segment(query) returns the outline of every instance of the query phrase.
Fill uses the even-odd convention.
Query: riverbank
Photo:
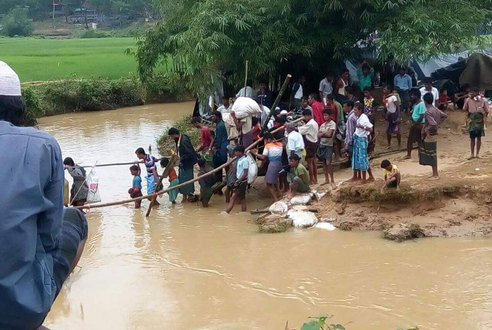
[[[438,158],[440,173],[440,180],[430,180],[431,167],[420,166],[416,149],[411,160],[404,160],[405,152],[396,153],[386,156],[392,163],[397,165],[402,174],[401,192],[394,191],[380,192],[383,182],[380,163],[384,158],[372,159],[371,164],[377,181],[365,185],[350,183],[341,183],[338,188],[312,206],[319,210],[318,217],[331,223],[339,229],[349,231],[381,231],[386,238],[399,241],[421,237],[491,236],[492,230],[492,223],[490,216],[492,209],[492,156],[491,147],[492,141],[489,136],[485,136],[480,159],[467,160],[469,153],[469,139],[464,127],[464,113],[459,111],[449,111],[449,117],[441,127],[438,139]],[[348,179],[352,173],[349,169],[336,173],[336,178]],[[385,126],[381,123],[378,130],[381,136],[381,129]],[[381,147],[381,138],[378,141],[380,151]]]
[[[186,90],[169,83],[168,79],[164,76],[156,76],[146,83],[142,83],[136,78],[130,78],[113,80],[107,79],[77,79],[26,83],[22,85],[24,98],[26,103],[28,125],[35,125],[37,118],[72,112],[102,110],[112,110],[117,108],[142,105],[148,103],[158,103],[182,101],[191,98]]]
[[[417,149],[413,153],[413,157],[410,161],[405,159],[406,152],[399,151],[396,147],[389,150],[381,140],[385,137],[384,119],[378,116],[376,128],[377,138],[375,157],[370,161],[376,181],[366,184],[348,182],[352,175],[351,168],[342,169],[336,165],[335,179],[339,185],[333,190],[322,184],[324,180],[322,172],[318,176],[320,185],[312,186],[313,191],[324,197],[318,200],[312,198],[307,209],[314,211],[319,222],[327,222],[343,231],[381,231],[384,238],[397,241],[426,237],[467,237],[490,236],[492,232],[492,222],[489,215],[492,210],[492,152],[488,151],[492,142],[489,137],[484,137],[484,147],[480,159],[466,160],[469,153],[469,140],[464,125],[464,113],[457,111],[449,111],[449,117],[441,127],[438,144],[440,180],[430,180],[431,168],[418,165]],[[382,193],[381,189],[384,183],[380,163],[385,158],[397,165],[402,174],[401,191],[391,190]],[[257,220],[260,232],[282,232],[288,230],[294,223],[282,216],[270,216],[266,213]],[[404,120],[402,131],[408,132],[408,122]],[[403,136],[404,143],[407,136]]]

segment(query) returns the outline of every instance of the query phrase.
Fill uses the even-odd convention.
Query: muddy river
[[[134,210],[132,204],[89,211],[89,236],[80,265],[66,283],[45,323],[50,329],[284,329],[288,320],[290,328],[298,328],[310,316],[334,314],[334,320],[350,329],[393,329],[416,326],[422,329],[492,329],[492,240],[468,238],[454,239],[427,239],[399,244],[381,239],[379,234],[335,231],[330,232],[319,229],[297,230],[275,235],[259,234],[255,225],[248,223],[252,215],[245,213],[223,214],[224,203],[220,197],[213,197],[210,209],[203,209],[196,204],[171,206],[164,196],[159,209],[145,219],[146,201],[141,210]],[[57,138],[65,156],[72,156],[76,162],[86,164],[132,161],[137,147],[155,146],[157,137],[169,126],[171,121],[192,110],[191,103],[146,106],[112,111],[68,114],[40,119],[40,127]],[[127,166],[97,169],[103,202],[126,199],[131,177]],[[269,203],[268,193],[253,189],[249,196],[250,208],[263,207]]]

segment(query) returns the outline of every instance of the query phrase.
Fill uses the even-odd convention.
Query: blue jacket
[[[0,121],[0,183],[2,188],[0,202],[0,329],[32,329],[39,326],[50,309],[56,295],[56,286],[53,276],[53,258],[59,246],[63,213],[63,197],[64,173],[60,148],[55,139],[47,134],[32,128],[24,128],[16,127],[5,121]]]

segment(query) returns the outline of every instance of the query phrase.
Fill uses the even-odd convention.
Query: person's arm
[[[394,85],[396,88],[400,88],[399,87],[397,84],[397,79],[398,75],[395,75],[394,79],[393,83],[394,81]]]
[[[253,150],[250,151],[251,153],[252,154],[257,158],[263,161],[267,159],[268,157],[268,151],[265,147],[263,153],[264,154],[259,154],[259,153]]]
[[[303,173],[299,175],[299,177],[303,182],[308,181],[307,178],[306,173]]]
[[[37,229],[42,246],[47,254],[54,254],[58,249],[60,241],[61,228],[64,211],[63,208],[63,197],[64,177],[61,150],[57,142],[53,139],[47,149],[49,150],[43,156],[39,173],[41,181],[44,185],[42,202],[44,206],[41,213],[38,214],[37,222]]]
[[[416,124],[421,124],[423,121],[425,117],[425,112],[424,114],[420,114],[420,115],[417,121],[416,120]]]
[[[484,104],[483,109],[486,116],[488,116],[489,112],[488,102],[485,100],[484,99]]]
[[[243,122],[239,121],[236,116],[234,112],[231,112],[231,116],[233,119],[235,125],[238,132],[240,132],[243,124]]]
[[[331,129],[327,131],[324,135],[324,137],[330,138],[334,136],[335,132],[335,129]]]

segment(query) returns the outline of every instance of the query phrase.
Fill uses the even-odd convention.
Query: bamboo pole
[[[126,162],[113,163],[103,164],[98,164],[95,166],[93,165],[79,166],[84,168],[101,167],[119,166],[130,165],[138,164],[142,164],[145,162],[142,160],[138,160],[140,161]],[[171,157],[162,157],[158,159],[155,160],[158,161],[159,161],[165,158],[169,158],[168,159]]]
[[[246,59],[245,66],[245,78],[244,95],[242,96],[246,97],[247,88],[248,72],[248,65],[249,61],[247,60]]]
[[[274,113],[276,108],[280,102],[283,95],[288,86],[289,82],[292,77],[289,73],[286,77],[277,97],[274,102],[271,109],[269,114],[263,125],[261,130],[262,132],[266,132],[268,130],[267,125]]]
[[[172,155],[159,180],[155,188],[157,192],[158,191],[162,188],[162,183],[165,177],[167,177],[169,174],[170,169],[175,166],[177,161],[178,161],[178,156],[176,155]],[[146,213],[146,218],[150,215],[152,208],[152,207],[158,197],[155,193],[151,199],[151,202],[148,209]]]
[[[96,204],[90,205],[79,206],[73,208],[80,209],[93,209],[120,205],[130,203],[141,200],[150,198],[156,195],[162,195],[171,191],[175,189],[178,189],[198,181],[211,175],[223,169],[231,164],[238,158],[236,156],[224,164],[218,167],[213,170],[186,182],[177,185],[170,188],[165,189],[153,194],[125,200],[113,202]],[[249,151],[258,145],[264,138],[260,138],[247,148],[246,148],[245,152]],[[285,125],[284,125],[272,131],[273,134],[283,129]],[[298,118],[290,123],[295,123],[301,121],[303,118]]]

